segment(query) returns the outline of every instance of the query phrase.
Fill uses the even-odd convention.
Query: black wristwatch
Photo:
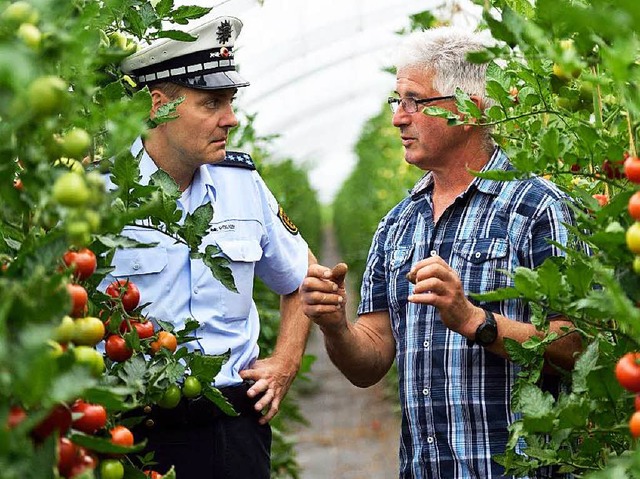
[[[498,333],[497,323],[493,312],[485,309],[485,321],[476,329],[475,340],[468,339],[467,341],[469,346],[473,346],[474,342],[484,347],[491,345],[497,339]]]

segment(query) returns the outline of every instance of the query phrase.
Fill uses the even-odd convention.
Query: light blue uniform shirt
[[[117,250],[113,262],[114,269],[101,284],[102,291],[114,279],[128,278],[139,287],[142,303],[151,303],[143,312],[151,319],[155,318],[173,323],[178,330],[183,328],[186,320],[193,317],[201,326],[194,334],[201,339],[185,344],[189,349],[215,355],[231,350],[231,356],[215,379],[215,387],[235,386],[243,381],[237,372],[250,366],[258,356],[259,316],[252,298],[254,274],[258,276],[277,294],[289,294],[298,288],[306,274],[308,266],[308,246],[298,232],[286,227],[281,220],[278,203],[257,172],[246,168],[210,165],[203,165],[195,173],[192,183],[184,192],[178,202],[182,211],[191,213],[200,206],[209,202],[213,205],[214,213],[210,231],[203,240],[200,249],[203,253],[207,245],[217,244],[228,258],[238,293],[229,290],[214,278],[209,268],[199,259],[191,259],[188,247],[159,232],[136,226],[127,226],[122,234],[144,243],[158,243],[154,247]],[[145,150],[140,161],[141,183],[146,184],[151,176],[158,168]],[[130,149],[135,157],[144,147],[139,138]]]

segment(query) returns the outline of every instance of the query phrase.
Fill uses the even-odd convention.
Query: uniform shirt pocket
[[[167,265],[168,259],[166,248],[162,247],[154,247],[152,248],[140,248],[121,250],[117,250],[114,256],[114,261],[115,269],[111,272],[112,276],[119,278],[133,276],[159,273],[163,271]]]
[[[221,294],[222,300],[225,304],[225,319],[246,319],[249,315],[252,302],[252,296],[255,264],[262,258],[263,251],[258,241],[252,240],[218,240],[217,243],[224,254],[230,261],[230,266],[238,293],[229,290],[222,285],[220,285],[223,290]]]
[[[459,274],[466,291],[475,293],[491,291],[499,288],[508,286],[509,278],[503,271],[510,269],[509,260],[509,242],[507,238],[499,237],[483,238],[460,240],[454,244],[453,251],[455,264],[451,265]]]

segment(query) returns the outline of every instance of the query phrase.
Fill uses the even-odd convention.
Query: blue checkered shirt
[[[518,370],[516,365],[477,346],[469,346],[465,337],[443,326],[436,307],[407,302],[413,286],[405,277],[413,264],[429,255],[439,255],[457,272],[467,293],[482,293],[513,285],[512,280],[501,270],[512,271],[519,266],[537,268],[547,257],[563,255],[549,240],[567,244],[568,232],[563,223],[573,223],[566,196],[551,183],[541,178],[506,182],[476,178],[434,224],[431,193],[434,182],[428,172],[416,185],[409,196],[390,211],[380,223],[373,239],[363,280],[358,314],[388,310],[395,340],[402,414],[402,430],[400,448],[400,478],[460,479],[465,478],[491,479],[503,477],[503,468],[491,460],[492,455],[504,453],[508,437],[507,427],[518,418],[510,409],[511,392]],[[529,322],[530,312],[520,299],[482,305],[511,319]],[[497,148],[483,171],[512,169],[507,156]]]

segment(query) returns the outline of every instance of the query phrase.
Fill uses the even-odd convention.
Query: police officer
[[[231,353],[214,383],[241,414],[233,418],[214,410],[213,404],[184,405],[156,416],[143,429],[161,473],[174,464],[180,478],[269,478],[271,433],[268,422],[274,417],[298,370],[308,335],[310,322],[302,312],[297,290],[314,258],[294,224],[289,220],[257,172],[249,154],[226,152],[229,130],[238,124],[232,105],[237,89],[249,85],[235,69],[233,45],[243,25],[237,18],[220,16],[188,32],[197,38],[193,43],[164,39],[126,58],[121,67],[140,86],[148,86],[151,93],[151,118],[164,105],[180,97],[185,98],[177,108],[178,117],[151,130],[132,145],[131,152],[136,158],[140,153],[140,170],[143,184],[159,167],[174,179],[182,192],[178,205],[185,215],[210,202],[215,212],[210,231],[202,242],[201,252],[209,245],[217,245],[229,259],[237,291],[231,291],[216,280],[201,259],[192,259],[186,246],[159,232],[135,226],[127,227],[123,234],[154,247],[118,250],[113,259],[114,270],[104,279],[103,286],[116,279],[129,279],[139,287],[148,317],[170,321],[180,330],[186,318],[193,318],[201,324],[196,334],[200,339],[187,345],[208,354]],[[280,332],[273,357],[258,359],[259,317],[251,295],[255,273],[281,297],[281,319]]]

